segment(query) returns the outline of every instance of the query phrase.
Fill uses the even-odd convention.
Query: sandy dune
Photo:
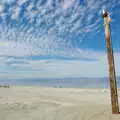
[[[38,87],[34,87],[28,86],[30,87],[16,86],[9,88],[0,88],[0,120],[120,120],[120,115],[112,115],[111,112],[110,99],[110,95],[109,90],[97,89],[82,89],[62,88],[50,88]]]

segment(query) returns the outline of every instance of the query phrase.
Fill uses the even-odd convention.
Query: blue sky
[[[120,18],[120,0],[0,0],[0,78],[52,78],[75,77],[104,77],[108,76],[108,68],[105,44],[104,31],[103,20],[101,17],[101,13],[102,9],[106,9],[111,13],[112,23],[111,21],[112,35],[112,39],[114,50],[116,69],[117,75],[120,75],[120,44],[119,40]]]

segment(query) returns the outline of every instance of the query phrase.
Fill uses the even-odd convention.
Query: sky
[[[20,78],[61,78],[90,77],[104,77],[108,76],[108,66],[104,33],[104,25],[103,20],[101,16],[101,10],[106,9],[110,12],[112,21],[111,22],[111,33],[115,59],[116,71],[117,76],[120,76],[120,44],[119,40],[120,16],[120,0],[0,0],[0,79],[13,78],[17,79]]]

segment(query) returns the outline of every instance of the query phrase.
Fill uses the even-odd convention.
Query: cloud
[[[70,60],[48,59],[36,60],[25,58],[6,57],[0,57],[0,77],[5,78],[9,78],[7,77],[14,78],[54,78],[73,77],[103,77],[108,76],[108,66],[107,55],[101,55],[99,53],[99,60],[94,61],[76,60]],[[120,76],[120,69],[119,65],[120,57],[119,53],[115,53],[115,59],[116,71],[116,75]],[[93,54],[97,54],[96,52]]]
[[[76,0],[68,0],[70,1],[66,0],[63,0],[61,3],[63,9],[67,9],[71,7],[75,1]]]
[[[0,51],[0,56],[7,56],[5,57],[10,56],[28,56],[32,54],[36,55],[35,54],[35,51],[32,46],[24,44],[25,43],[21,43],[12,41],[0,41],[0,47],[1,53]]]
[[[1,31],[0,38],[0,55],[3,56],[11,56],[20,57],[37,56],[53,56],[73,58],[93,60],[99,60],[100,58],[100,56],[104,56],[106,52],[102,51],[95,52],[94,49],[83,49],[79,47],[73,47],[71,43],[64,41],[58,37],[58,38],[53,34],[48,34],[40,36],[38,36],[32,32],[33,30],[33,28],[32,28],[27,31],[25,31],[26,26],[25,28],[23,25],[22,30],[24,31],[21,31],[17,28],[13,28],[8,26],[8,28],[5,26],[4,25],[0,27],[0,33]],[[88,26],[87,25],[86,30],[89,29],[90,29],[91,26]],[[94,27],[94,24],[93,26],[91,27]]]
[[[55,37],[54,41],[51,39],[50,43],[54,42],[53,43],[53,44],[58,42],[58,36],[61,40],[61,44],[63,42],[66,44],[70,44],[72,45],[71,41],[76,41],[76,44],[84,39],[82,36],[86,36],[89,33],[94,31],[96,33],[101,30],[100,27],[101,18],[99,12],[100,11],[102,7],[111,8],[111,9],[115,7],[118,3],[116,0],[114,0],[108,3],[106,0],[101,1],[89,0],[84,1],[84,4],[80,4],[78,0],[65,0],[61,1],[57,0],[56,1],[50,0],[41,1],[39,0],[36,2],[31,1],[33,0],[6,0],[8,1],[2,0],[0,6],[0,16],[2,20],[1,24],[4,23],[9,24],[0,28],[5,27],[6,31],[2,31],[1,32],[2,35],[5,32],[5,34],[9,34],[10,30],[8,29],[13,29],[13,26],[17,27],[15,33],[17,30],[18,34],[22,34],[27,37],[25,37],[24,41],[27,41],[31,36],[34,42],[37,39],[39,39],[38,36],[47,36],[49,40],[49,37],[50,34]],[[76,38],[77,37],[81,36],[80,40],[76,40],[71,37],[73,34]],[[26,36],[26,32],[27,34],[29,31],[33,35],[30,35]],[[38,44],[42,44],[37,40],[36,43]],[[114,1],[114,6],[111,7],[111,6]],[[12,28],[8,28],[10,27],[12,23]],[[9,4],[9,7],[6,5]],[[17,39],[21,39],[21,36],[20,38]],[[5,10],[5,11],[2,10],[6,9]],[[31,42],[31,41],[32,40],[28,41]]]
[[[2,4],[0,4],[0,12],[1,14],[4,10],[4,5]]]
[[[8,4],[6,3],[10,4],[14,2],[16,0],[1,0],[0,3],[6,4],[4,3]]]
[[[17,0],[17,4],[20,6],[24,4],[28,1],[30,0]]]
[[[96,57],[98,56],[96,55],[94,55],[94,50],[90,50],[78,48],[73,48],[73,46],[69,43],[60,38],[55,36],[55,35],[50,33],[45,35],[39,36],[33,33],[33,28],[30,28],[27,32],[26,30],[26,26],[21,26],[22,31],[17,28],[13,28],[9,26],[3,25],[0,28],[0,33],[1,31],[0,38],[0,55],[3,56],[17,56],[21,57],[32,56],[48,56],[53,56],[70,57],[76,58],[93,59],[100,59]],[[98,54],[102,54],[104,53],[98,52],[96,53]]]
[[[56,56],[60,57],[59,56],[63,57],[76,58],[81,58],[95,60],[100,59],[99,57],[100,55],[104,55],[104,53],[100,52],[95,52],[91,50],[83,50],[79,48],[78,49],[74,48],[69,49],[69,47],[67,48],[63,48],[65,47],[61,48],[63,49],[59,48],[59,45],[54,46],[55,44],[53,45],[48,42],[50,41],[43,41],[43,43],[41,42],[42,45],[37,47],[36,48],[36,44],[34,47],[34,44],[25,43],[21,41],[22,42],[18,41],[13,41],[15,40],[11,41],[5,40],[4,41],[0,41],[0,56],[7,56],[5,57],[12,56],[17,57],[38,56]],[[41,39],[41,41],[43,40],[45,39]]]
[[[102,8],[108,8],[111,12],[115,7],[120,2],[116,0],[110,0],[110,3],[106,0],[99,1],[93,0],[85,0],[84,4],[80,4],[78,0],[65,0],[61,1],[57,0],[39,0],[35,2],[32,0],[1,0],[0,3],[0,53],[1,59],[0,57],[1,64],[0,62],[1,70],[1,77],[6,77],[10,76],[19,77],[34,77],[32,76],[41,77],[46,77],[46,73],[48,77],[73,76],[84,76],[86,73],[86,76],[103,76],[107,74],[106,65],[107,61],[106,60],[106,53],[103,51],[98,51],[98,52],[93,49],[82,49],[80,46],[78,49],[79,42],[82,42],[85,38],[86,42],[87,40],[86,36],[90,33],[94,32],[94,34],[100,34],[96,31],[101,32],[101,21],[100,12]],[[49,56],[50,59],[42,60],[32,60],[33,56],[38,56],[38,59],[43,56]],[[67,61],[63,60],[54,59],[50,56],[65,58],[69,58]],[[119,58],[116,54],[117,67],[118,75],[119,71],[118,64]],[[68,60],[71,58],[79,58],[75,60]],[[2,74],[2,71],[7,71],[7,74]],[[95,71],[97,65],[99,70]],[[31,59],[26,59],[29,57]],[[82,59],[87,61],[80,60]],[[16,72],[16,74],[13,73]]]
[[[49,30],[53,29],[52,28],[58,31],[59,32],[55,34],[65,34],[64,37],[67,33],[66,40],[67,38],[68,35],[69,37],[69,32],[70,30],[73,34],[74,33],[84,34],[88,32],[86,29],[87,25],[92,26],[95,25],[96,28],[100,22],[101,17],[100,19],[99,11],[103,8],[114,8],[118,3],[118,1],[114,0],[108,2],[105,0],[101,1],[89,0],[84,1],[84,3],[82,6],[79,2],[79,0],[64,0],[60,2],[61,1],[55,0],[57,1],[48,0],[42,1],[38,1],[35,3],[31,0],[19,0],[13,4],[11,3],[15,0],[7,0],[5,5],[5,0],[2,0],[1,5],[2,6],[4,6],[1,8],[2,12],[4,7],[5,8],[9,10],[3,13],[7,16],[5,17],[11,16],[11,19],[16,19],[18,23],[23,21],[23,25],[24,24],[24,20],[22,19],[26,19],[28,24],[34,23],[33,27],[36,26],[40,28],[37,31],[37,34],[41,34],[38,31],[44,31],[45,33],[49,33]],[[93,20],[96,16],[99,20],[99,23],[98,21],[96,25],[94,20]],[[91,28],[93,27],[91,27],[90,26],[89,31],[90,32],[95,30]],[[8,3],[11,5],[7,8],[6,4]],[[29,30],[29,27],[26,29]],[[78,32],[78,30],[80,31],[82,32]],[[28,1],[28,4],[24,4],[27,3]],[[114,4],[111,3],[115,2],[114,3]],[[22,6],[25,5],[25,7]],[[46,27],[43,26],[46,25]],[[3,20],[4,21],[7,19]],[[20,15],[21,13],[21,17]]]
[[[11,19],[18,19],[21,11],[21,8],[16,6],[17,7],[14,7],[12,12]]]

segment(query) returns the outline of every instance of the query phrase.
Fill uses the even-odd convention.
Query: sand
[[[120,115],[113,115],[111,112],[110,99],[110,95],[109,90],[105,89],[85,89],[65,88],[47,88],[43,87],[27,86],[13,86],[9,88],[0,88],[0,120],[120,120]]]

